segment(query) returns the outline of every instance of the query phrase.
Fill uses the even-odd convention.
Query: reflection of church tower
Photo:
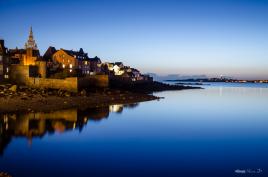
[[[39,57],[39,51],[37,47],[37,43],[36,45],[33,35],[32,27],[31,26],[28,40],[25,44],[26,54],[26,55],[23,60],[23,64],[26,65],[33,65],[35,64],[35,60]]]

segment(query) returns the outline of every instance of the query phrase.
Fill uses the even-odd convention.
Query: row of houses
[[[57,49],[51,46],[48,48],[43,56],[41,56],[38,48],[36,43],[34,39],[32,28],[31,27],[28,39],[23,49],[8,49],[5,47],[4,40],[1,40],[0,47],[0,78],[7,79],[9,78],[9,66],[13,64],[28,65],[36,65],[36,62],[41,61],[46,62],[46,77],[56,77],[63,73],[65,77],[81,77],[89,75],[98,75],[103,74],[108,75],[111,77],[115,77],[127,79],[133,81],[144,80],[148,80],[152,79],[149,76],[143,75],[137,69],[126,66],[121,62],[110,63],[108,62],[102,62],[100,58],[96,56],[92,58],[81,48],[77,51],[64,49]]]
[[[43,58],[47,63],[48,73],[53,74],[53,73],[57,73],[61,71],[65,71],[70,74],[73,74],[81,76],[82,75],[93,75],[100,74],[102,73],[101,64],[102,64],[101,59],[96,56],[96,57],[92,58],[88,57],[88,54],[84,52],[82,48],[81,47],[79,51],[67,50],[62,48],[58,50],[54,47],[50,46],[45,53],[43,57]]]

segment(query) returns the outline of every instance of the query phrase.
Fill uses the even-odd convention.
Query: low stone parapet
[[[25,84],[30,87],[37,88],[47,89],[48,88],[53,89],[57,89],[64,90],[72,92],[78,92],[78,78],[76,77],[69,78],[63,79],[58,79],[40,78],[35,78],[29,77],[26,83]]]

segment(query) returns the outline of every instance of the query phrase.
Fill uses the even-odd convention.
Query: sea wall
[[[36,66],[26,65],[11,65],[10,68],[10,78],[11,82],[18,84],[22,84],[22,85],[26,84],[27,81],[29,77],[34,77],[38,76],[36,75],[38,68]]]
[[[10,78],[11,82],[16,83],[14,84],[24,85],[35,88],[40,88],[45,89],[43,88],[59,89],[68,91],[73,92],[78,92],[80,89],[94,87],[108,87],[109,85],[109,79],[107,75],[99,75],[83,77],[72,77],[64,79],[60,79],[40,78],[38,77],[40,70],[37,66],[16,65],[12,65],[11,67]]]
[[[36,88],[40,88],[45,89],[45,88],[56,89],[64,90],[72,92],[78,92],[78,82],[76,77],[63,79],[55,79],[43,78],[39,78],[29,77],[26,83],[25,84],[30,87]]]
[[[108,75],[91,75],[93,76],[89,76],[78,78],[78,85],[79,89],[91,87],[95,87],[102,88],[109,87],[109,79]]]

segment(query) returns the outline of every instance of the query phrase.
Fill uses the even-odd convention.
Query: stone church
[[[10,49],[9,51],[10,63],[13,64],[30,65],[35,65],[35,62],[41,58],[40,55],[40,53],[37,47],[37,45],[34,39],[32,28],[31,26],[29,36],[27,41],[25,44],[25,48],[23,49],[17,49],[19,48],[14,49]]]

